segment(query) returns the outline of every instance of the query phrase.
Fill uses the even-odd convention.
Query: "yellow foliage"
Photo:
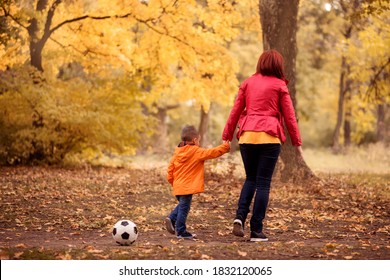
[[[177,99],[195,100],[199,105],[208,106],[209,101],[228,102],[235,93],[234,89],[238,84],[235,75],[238,71],[237,60],[227,51],[226,44],[236,37],[241,29],[259,28],[256,1],[208,1],[204,3],[190,0],[176,1],[108,1],[101,0],[96,3],[89,1],[75,1],[59,5],[56,10],[51,27],[57,26],[65,21],[88,15],[86,19],[66,24],[53,33],[44,50],[44,67],[55,73],[59,66],[76,59],[81,62],[85,68],[92,72],[99,71],[99,75],[105,76],[105,67],[120,68],[131,74],[141,71],[150,74],[154,85],[151,93],[145,103],[159,102],[161,93],[170,91],[173,83],[181,83],[181,78],[195,80],[200,85],[193,87],[204,94],[200,96],[185,89],[170,95],[176,103]],[[20,5],[11,7],[25,19],[24,25],[33,16],[43,25],[46,19],[46,12],[38,13],[31,8]],[[28,60],[28,52],[18,53]],[[4,60],[3,66],[10,65],[8,60]],[[103,20],[99,20],[95,18],[112,16]],[[211,82],[203,76],[212,76]],[[24,36],[28,38],[27,30],[24,30]],[[180,96],[190,93],[186,99]],[[258,25],[252,25],[255,19]],[[246,17],[241,16],[245,10]],[[12,56],[9,52],[7,59]],[[220,94],[224,90],[226,94]]]
[[[390,4],[387,2],[387,9],[380,13],[367,16],[365,28],[359,31],[356,38],[350,42],[347,55],[351,67],[350,72],[350,76],[356,85],[354,95],[351,102],[352,112],[355,127],[352,136],[354,141],[358,144],[367,132],[374,132],[376,125],[376,105],[382,103],[386,103],[390,102],[390,85],[386,76],[390,71],[390,66],[389,62],[390,56],[390,28],[388,20],[390,16]],[[380,3],[374,2],[372,4],[373,8]]]
[[[156,106],[160,107],[191,102],[197,108],[203,107],[207,112],[211,103],[230,104],[236,94],[238,83],[236,74],[239,70],[237,60],[228,49],[228,45],[243,29],[259,28],[257,1],[197,1],[193,0],[173,1],[164,0],[146,1],[101,0],[97,1],[78,0],[56,4],[55,0],[49,0],[44,8],[38,12],[36,1],[2,2],[1,16],[5,18],[7,31],[11,34],[5,43],[0,44],[0,71],[20,73],[22,85],[6,77],[0,81],[5,91],[0,97],[0,104],[8,109],[1,112],[1,126],[10,133],[2,140],[1,153],[9,162],[26,160],[40,152],[56,160],[63,157],[69,152],[76,153],[84,151],[108,151],[133,152],[140,137],[139,133],[147,134],[154,126],[149,124],[147,129],[144,121],[147,117],[141,112],[147,108],[151,113]],[[32,82],[24,67],[30,60],[30,41],[42,41],[42,67],[45,72],[43,82],[38,85]],[[78,78],[72,77],[66,81],[59,79],[61,67],[75,62],[80,66],[82,72]],[[34,20],[37,24],[36,32],[33,36],[27,30]],[[14,143],[11,139],[20,139]]]
[[[3,133],[0,139],[0,157],[2,162],[11,164],[43,159],[48,162],[58,162],[63,160],[65,156],[77,154],[86,154],[85,151],[93,151],[94,157],[101,153],[134,153],[137,144],[141,137],[153,129],[153,122],[143,115],[141,106],[135,100],[132,84],[120,77],[114,80],[84,80],[77,78],[66,81],[57,79],[53,80],[43,75],[45,82],[35,83],[30,78],[37,71],[30,68],[18,68],[4,72],[14,78],[0,79],[0,87],[3,93],[0,97],[0,107],[4,109],[0,113],[0,128]]]

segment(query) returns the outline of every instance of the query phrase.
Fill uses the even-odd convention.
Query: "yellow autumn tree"
[[[390,28],[389,24],[390,12],[390,3],[373,1],[373,3],[364,5],[363,9],[367,11],[376,11],[363,15],[365,24],[364,28],[357,34],[357,38],[349,44],[348,59],[351,65],[351,79],[355,82],[356,95],[354,95],[351,103],[354,122],[354,130],[352,137],[355,143],[362,142],[367,135],[372,135],[368,141],[380,140],[380,138],[374,135],[384,133],[384,129],[380,124],[380,108],[386,104],[390,104],[390,87],[388,77],[390,70]]]
[[[160,107],[175,106],[191,101],[197,108],[202,107],[207,111],[212,101],[226,104],[232,101],[238,84],[235,75],[238,70],[238,64],[227,48],[227,44],[236,36],[245,21],[241,13],[251,1],[240,3],[236,1],[170,1],[166,0],[152,1],[84,1],[80,0],[72,1],[52,0],[22,1],[2,0],[0,13],[2,33],[0,50],[1,88],[0,105],[7,110],[1,111],[1,126],[10,133],[1,143],[1,156],[10,163],[50,157],[54,163],[73,153],[88,152],[89,157],[94,157],[97,152],[114,152],[133,151],[140,139],[148,136],[153,127],[150,117],[152,113]],[[8,144],[18,139],[23,139],[24,145],[16,147]],[[34,81],[33,75],[41,76],[39,83]],[[15,79],[21,77],[22,85]],[[23,65],[30,64],[32,69]],[[70,74],[64,75],[67,69]]]
[[[300,30],[298,34],[299,53],[297,63],[300,125],[305,143],[312,145],[330,145],[333,133],[333,145],[338,144],[341,137],[345,139],[340,144],[348,144],[345,136],[350,135],[351,144],[358,144],[370,141],[380,140],[373,134],[385,131],[384,127],[380,128],[377,124],[384,123],[385,119],[380,120],[380,111],[384,113],[388,99],[389,92],[387,76],[389,71],[388,31],[389,3],[385,1],[354,1],[350,0],[320,1],[305,0],[301,2]],[[334,133],[335,123],[339,124],[339,136]],[[317,127],[321,122],[321,130]],[[355,10],[353,5],[358,5]]]

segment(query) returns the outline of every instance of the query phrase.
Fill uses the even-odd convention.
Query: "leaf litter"
[[[146,169],[104,168],[10,167],[0,167],[1,206],[0,211],[0,259],[338,259],[342,260],[359,259],[390,259],[390,194],[389,178],[384,175],[366,175],[364,180],[359,180],[361,175],[343,174],[322,176],[321,183],[300,185],[281,183],[276,176],[273,182],[269,207],[265,224],[265,232],[271,241],[259,244],[248,242],[249,223],[245,225],[246,236],[241,238],[231,235],[231,226],[241,186],[244,180],[243,175],[227,175],[206,168],[205,193],[194,196],[187,224],[189,231],[196,233],[199,240],[179,240],[164,229],[163,220],[177,204],[165,179],[165,170],[161,167]],[[138,240],[132,246],[117,246],[111,236],[112,227],[118,219],[129,219],[136,223],[139,230]]]

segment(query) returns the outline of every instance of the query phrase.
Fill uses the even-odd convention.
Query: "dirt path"
[[[354,178],[346,177],[328,178],[325,184],[313,186],[296,186],[275,181],[271,191],[271,199],[265,228],[270,241],[265,243],[248,242],[248,231],[243,239],[231,235],[231,224],[243,177],[208,172],[206,178],[206,193],[195,196],[188,221],[189,230],[197,234],[198,240],[179,240],[164,230],[163,219],[176,204],[165,179],[164,169],[137,170],[104,168],[86,169],[74,169],[33,167],[1,168],[0,170],[1,201],[0,218],[0,259],[390,259],[390,238],[389,187],[388,178],[377,177],[369,182],[351,183]],[[130,219],[136,223],[140,232],[138,240],[131,246],[117,246],[111,236],[111,227],[118,219]]]

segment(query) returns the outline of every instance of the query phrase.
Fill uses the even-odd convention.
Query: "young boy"
[[[167,180],[173,187],[173,193],[176,197],[178,201],[177,205],[165,221],[167,231],[172,234],[176,234],[178,238],[193,239],[196,235],[189,233],[186,229],[186,220],[189,212],[193,194],[204,192],[204,160],[216,158],[231,150],[228,141],[217,147],[210,149],[201,148],[199,143],[200,139],[199,134],[194,126],[185,126],[182,131],[181,136],[182,141],[175,150],[174,154],[169,164],[167,175]]]

